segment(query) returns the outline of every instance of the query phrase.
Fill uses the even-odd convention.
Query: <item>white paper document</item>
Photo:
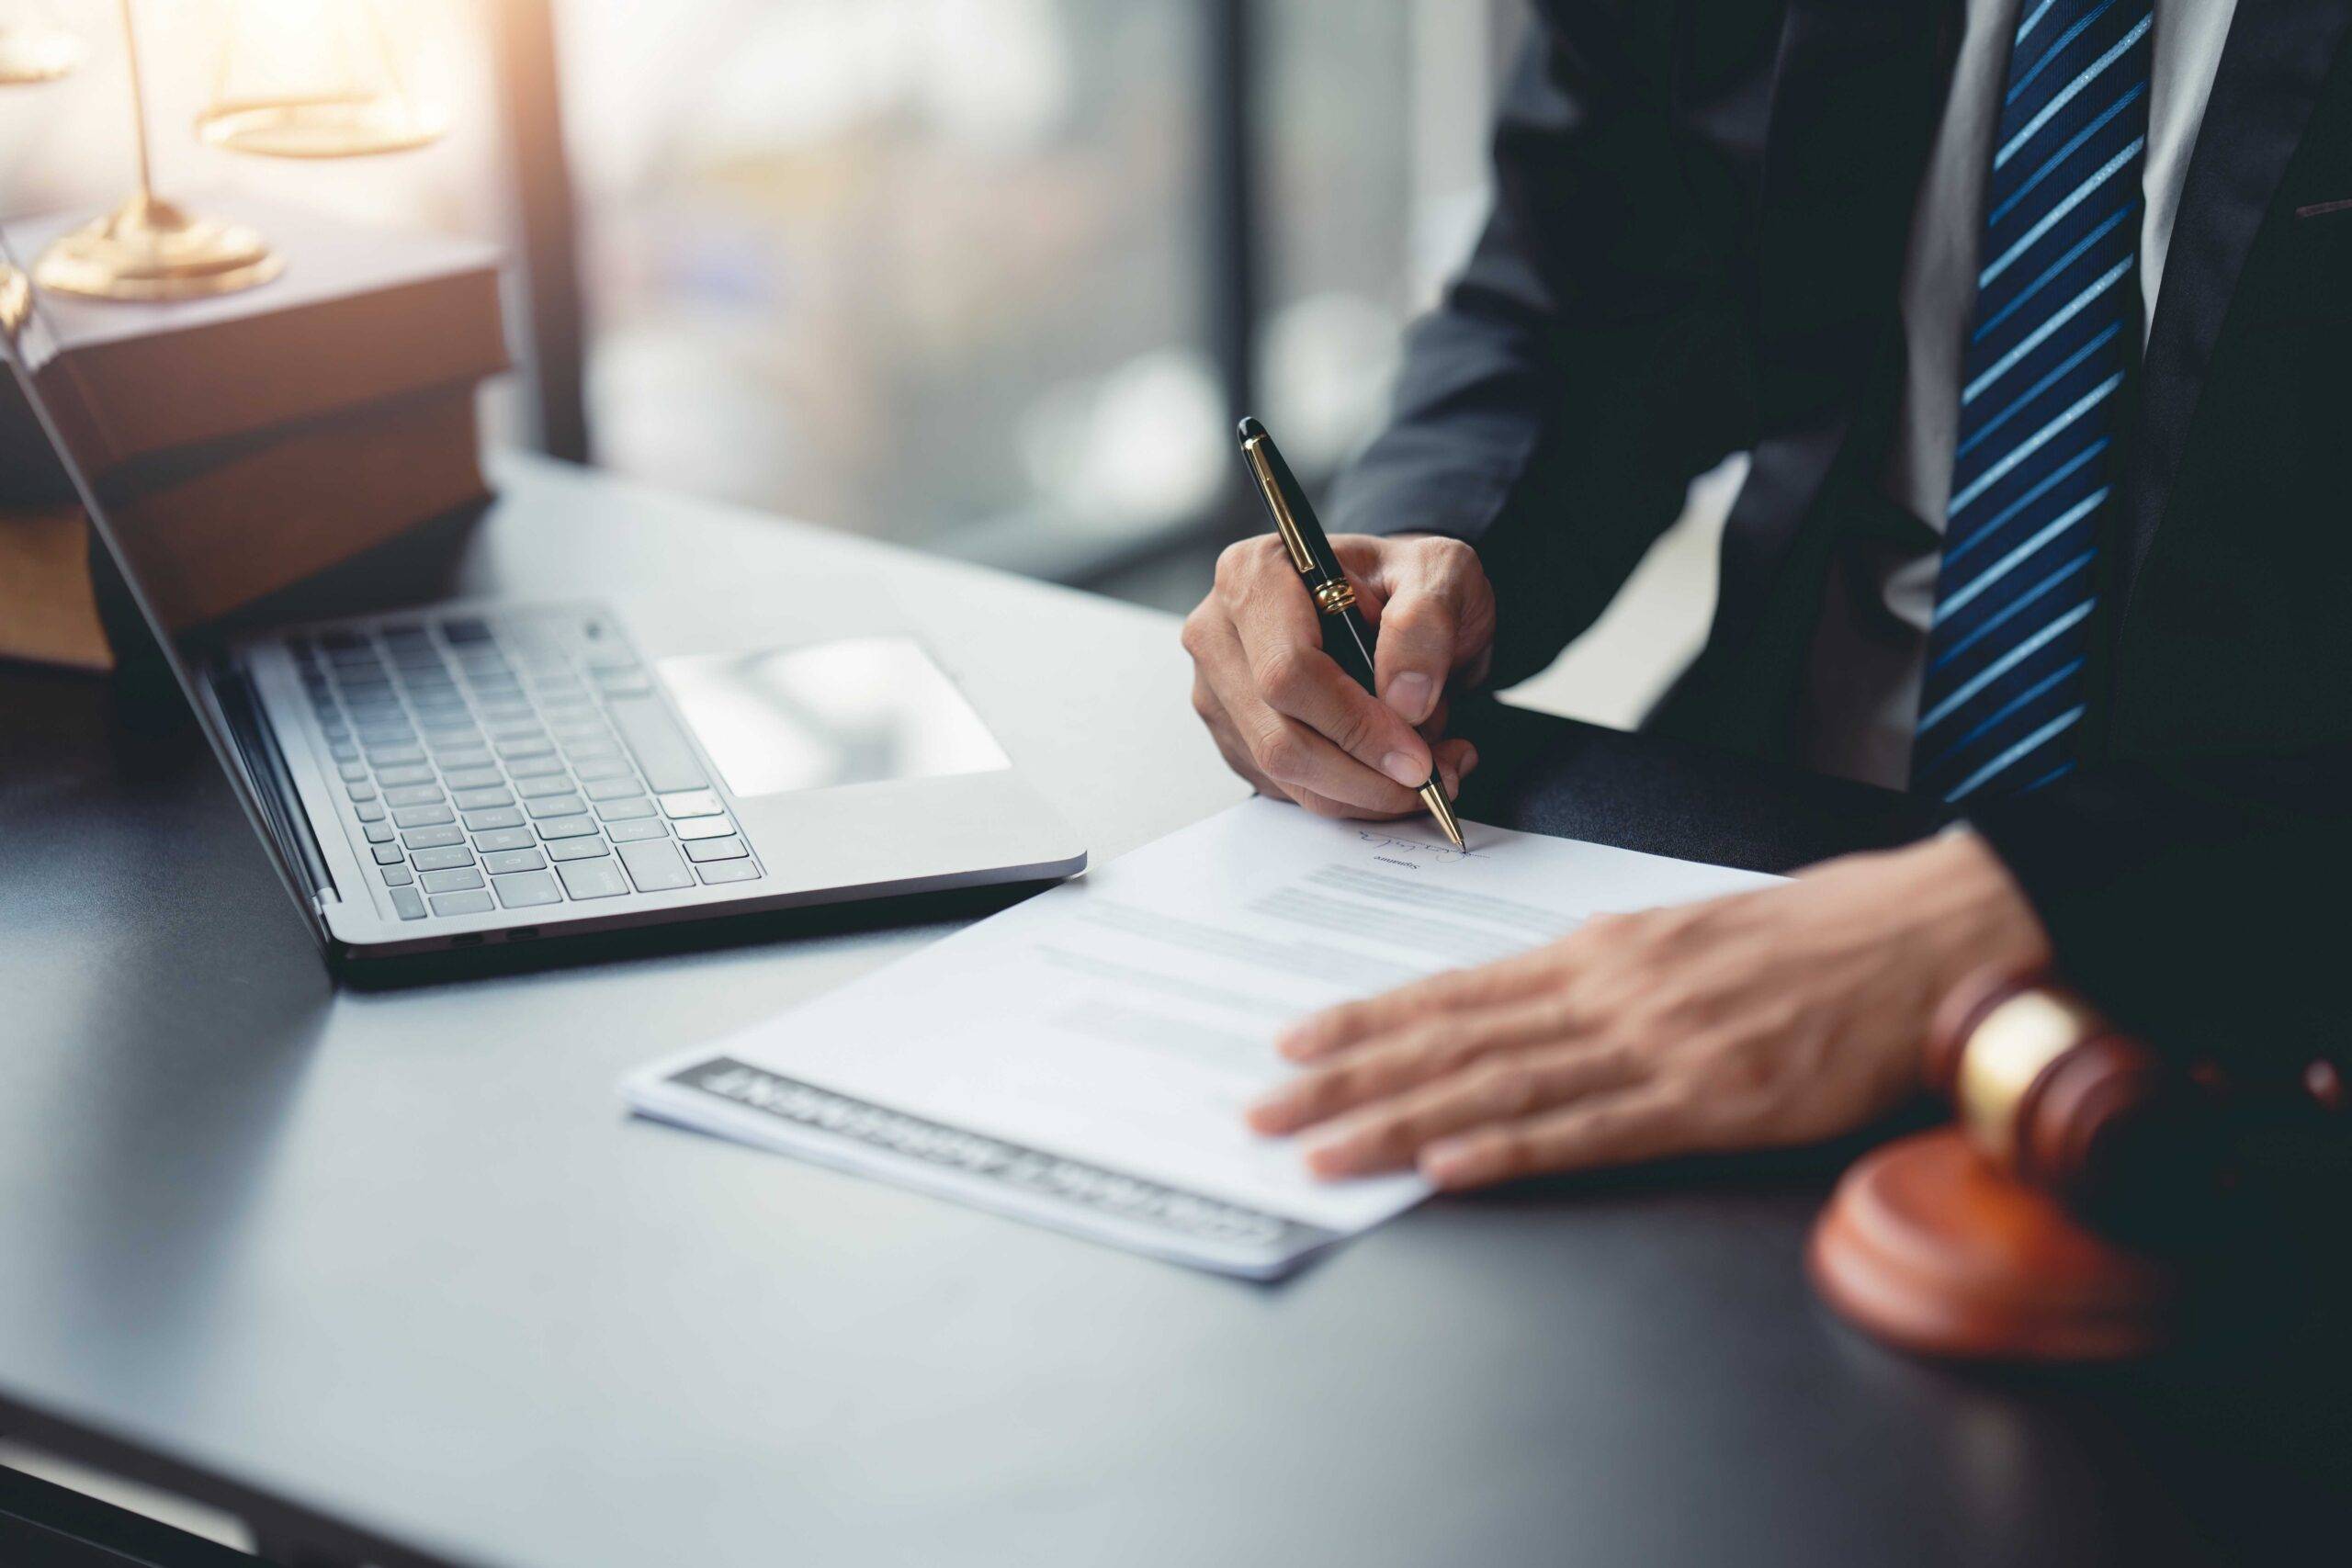
[[[1253,1135],[1241,1121],[1245,1104],[1294,1072],[1271,1048],[1280,1026],[1320,1007],[1387,989],[1439,969],[1479,964],[1560,937],[1593,914],[1678,903],[1766,885],[1774,877],[1465,823],[1468,853],[1453,851],[1429,822],[1359,824],[1323,821],[1289,806],[1254,799],[1091,871],[798,1010],[633,1074],[622,1085],[628,1102],[648,1114],[894,1180],[1201,1267],[1261,1278],[1280,1274],[1319,1247],[1409,1208],[1427,1190],[1411,1175],[1329,1183],[1306,1176],[1294,1142]]]

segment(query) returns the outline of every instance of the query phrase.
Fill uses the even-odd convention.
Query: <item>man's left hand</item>
[[[1329,1179],[1415,1166],[1438,1187],[1459,1190],[1531,1175],[1690,1154],[1814,1143],[1864,1125],[1917,1091],[1921,1043],[1935,1006],[1956,981],[1983,965],[2026,971],[2048,961],[2047,935],[2004,866],[1976,835],[1962,831],[1901,851],[1829,861],[1781,886],[1693,905],[1594,919],[1560,941],[1499,964],[1449,974],[1310,1017],[1282,1037],[1280,1050],[1312,1069],[1250,1108],[1250,1125],[1266,1134],[1306,1131],[1309,1169]]]

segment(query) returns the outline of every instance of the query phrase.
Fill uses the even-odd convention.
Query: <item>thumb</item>
[[[1430,539],[1407,543],[1386,562],[1383,586],[1387,592],[1378,625],[1375,668],[1377,692],[1384,703],[1408,723],[1418,726],[1427,719],[1442,696],[1449,675],[1459,661],[1463,600],[1469,582],[1454,558],[1470,554],[1455,541]]]

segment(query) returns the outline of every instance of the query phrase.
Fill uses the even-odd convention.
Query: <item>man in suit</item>
[[[1863,1124],[1914,1089],[1919,1039],[1939,995],[1970,969],[2047,965],[2159,1044],[2293,1043],[2343,1029],[2322,920],[2298,892],[2349,869],[2352,527],[2336,482],[2352,422],[2352,0],[1540,0],[1528,52],[1498,117],[1493,216],[1442,306],[1413,331],[1393,422],[1339,487],[1336,544],[1381,621],[1377,700],[1322,657],[1303,596],[1271,541],[1235,547],[1186,628],[1200,711],[1232,765],[1262,790],[1326,815],[1403,815],[1433,764],[1451,789],[1477,760],[1444,726],[1447,693],[1529,675],[1595,619],[1704,469],[1743,449],[1753,463],[1724,538],[1721,596],[1707,645],[1649,720],[1653,728],[1948,801],[1956,829],[1900,852],[1836,861],[1759,894],[1590,924],[1551,948],[1316,1017],[1283,1042],[1309,1070],[1251,1111],[1261,1131],[1311,1130],[1310,1164],[1331,1176],[1413,1163],[1446,1187],[1635,1158],[1806,1141]]]

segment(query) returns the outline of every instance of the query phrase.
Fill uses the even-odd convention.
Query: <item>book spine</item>
[[[175,627],[201,624],[331,567],[427,521],[484,500],[490,494],[480,466],[474,387],[468,385],[402,399],[355,416],[313,423],[292,436],[243,450],[217,465],[177,476],[169,483],[108,498],[110,515],[124,548],[136,556],[141,579],[166,620]]]
[[[511,367],[495,269],[482,267],[347,296],[294,310],[260,313],[183,332],[86,344],[60,357],[77,383],[66,402],[79,402],[88,418],[68,434],[95,468],[109,468],[132,460],[360,407],[435,387],[476,382]],[[202,366],[200,376],[175,373],[175,366]]]

